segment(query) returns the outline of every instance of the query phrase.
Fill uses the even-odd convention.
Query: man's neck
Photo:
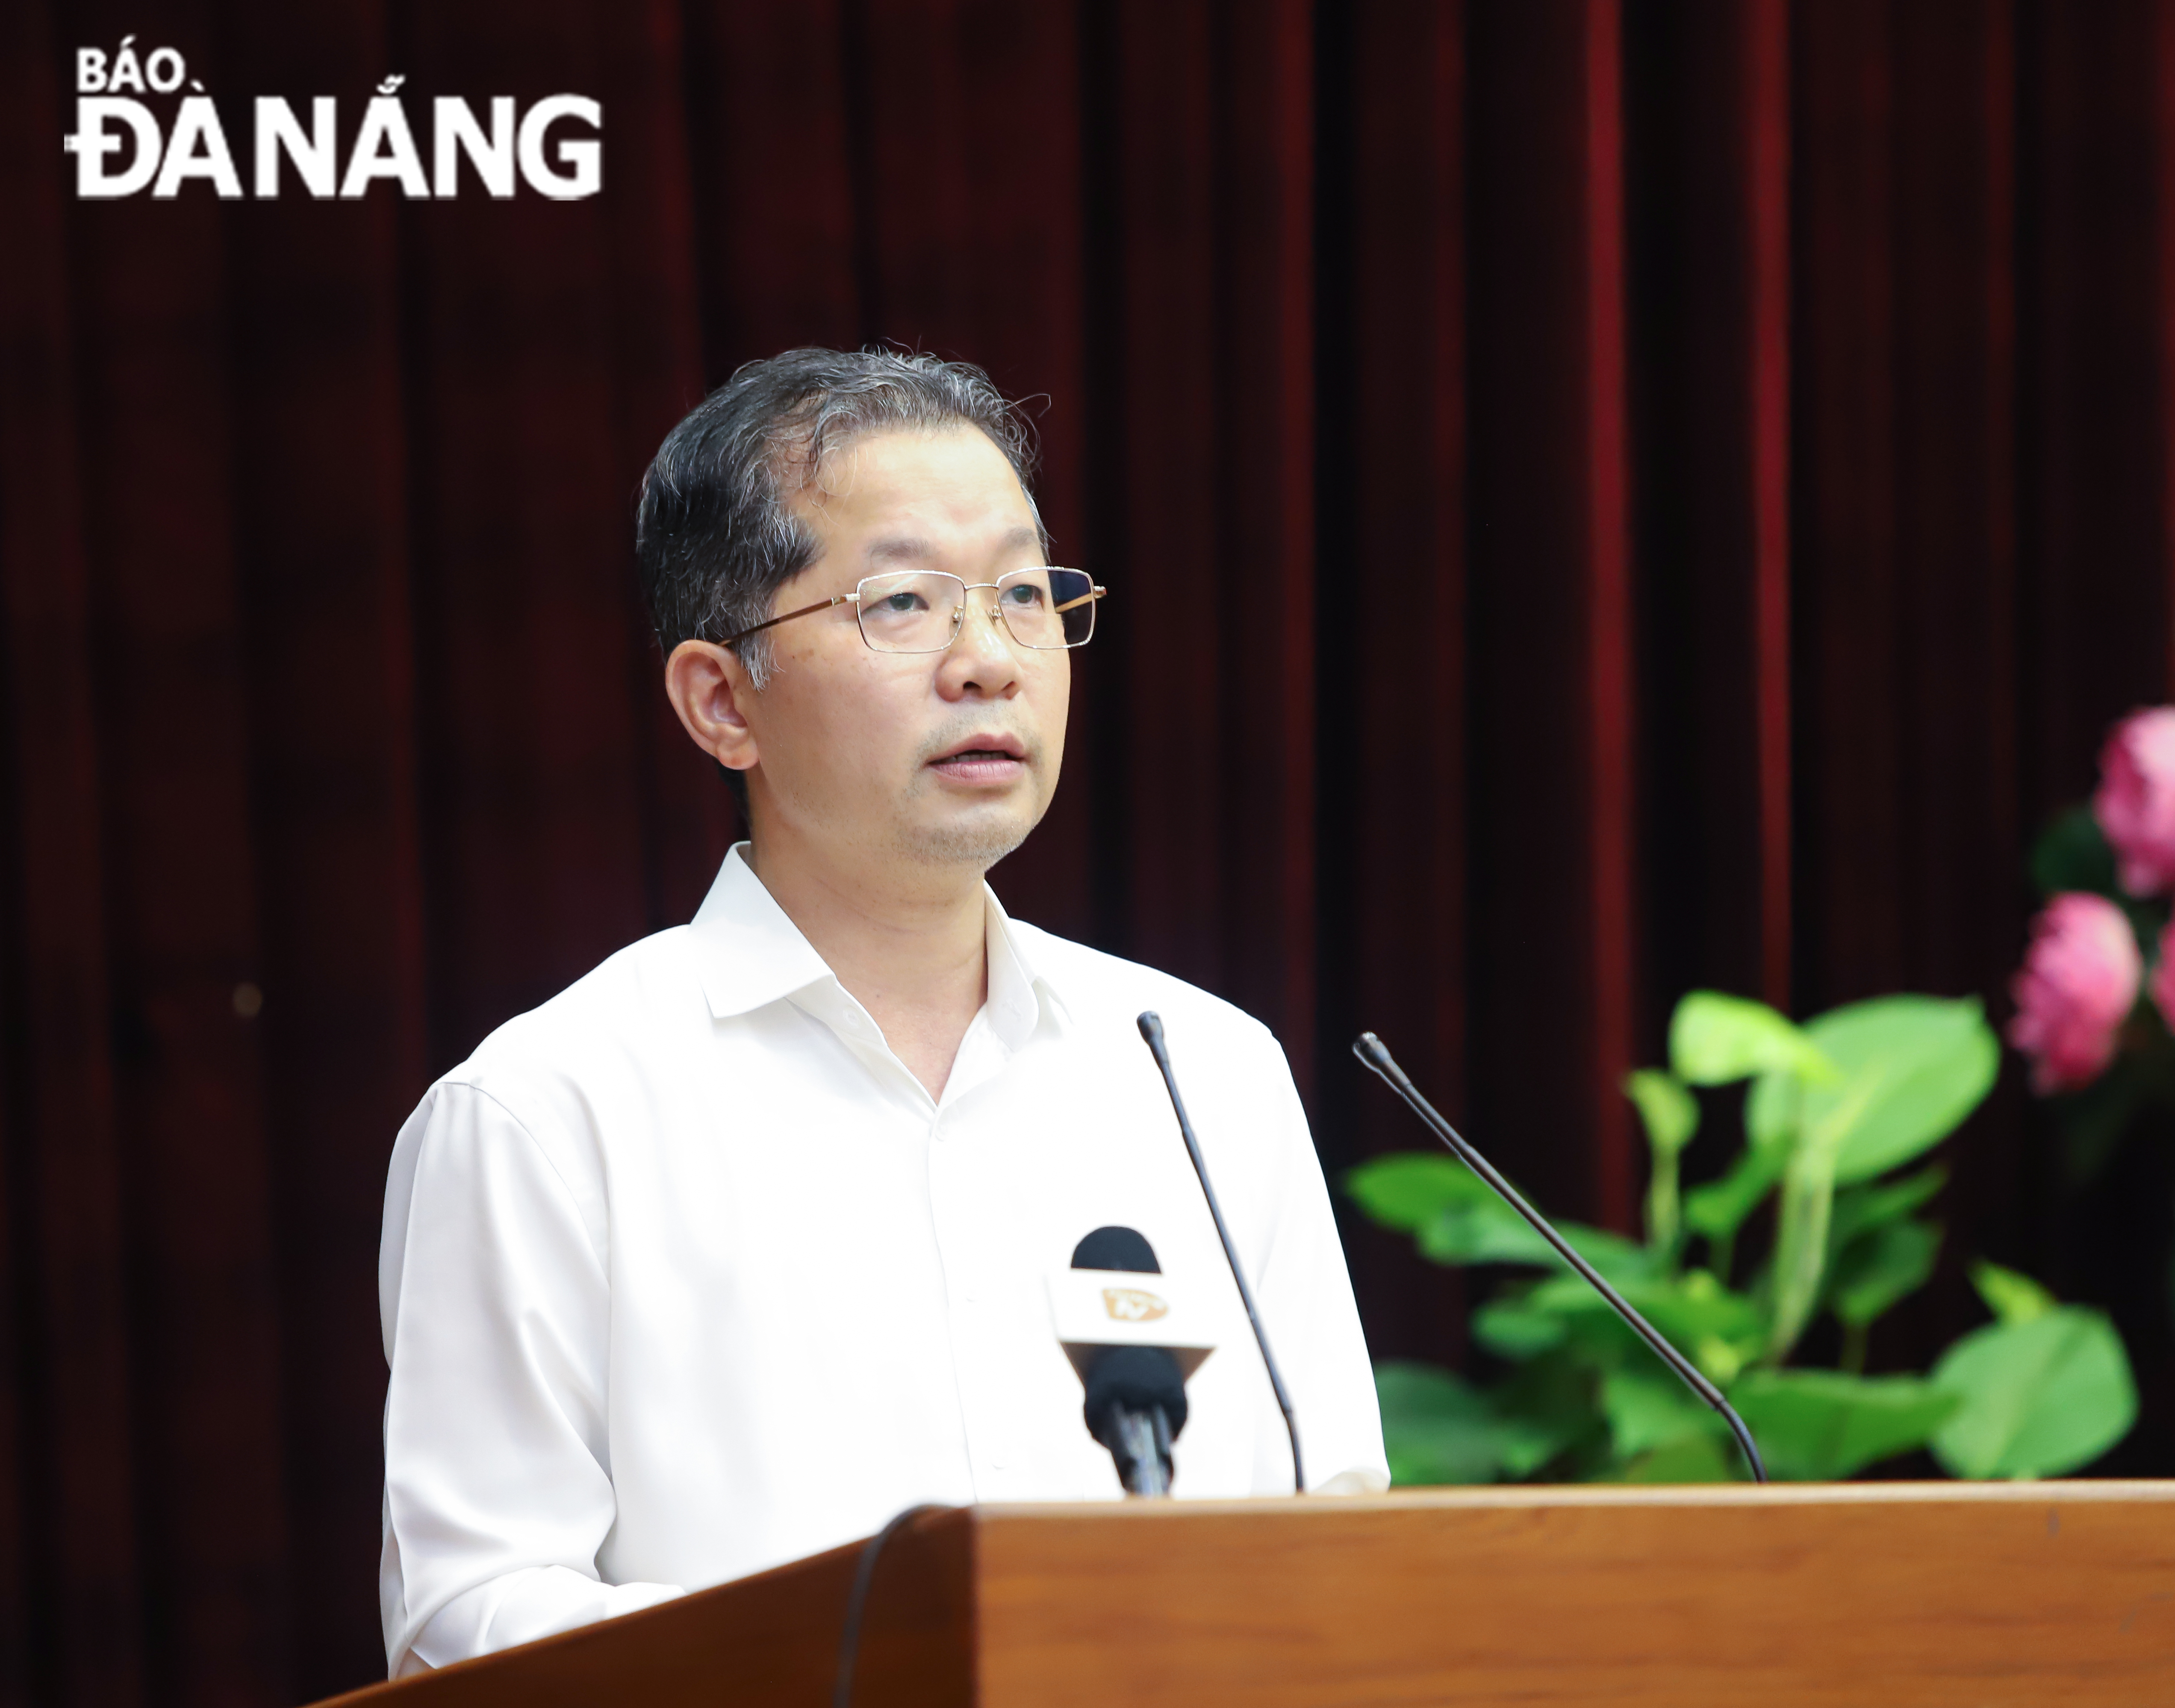
[[[774,835],[751,843],[747,857],[760,881],[848,990],[875,1019],[890,1048],[934,1098],[941,1098],[961,1043],[986,996],[985,906],[981,873],[972,870],[882,861],[880,870],[834,869],[816,849],[786,846]]]

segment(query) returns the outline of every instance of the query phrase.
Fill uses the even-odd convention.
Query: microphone
[[[1091,1434],[1112,1454],[1123,1487],[1132,1495],[1168,1497],[1173,1483],[1172,1445],[1189,1417],[1185,1375],[1174,1351],[1166,1345],[1080,1343],[1067,1340],[1066,1350],[1076,1358],[1086,1391],[1082,1415]],[[1071,1259],[1072,1270],[1120,1274],[1161,1274],[1150,1242],[1134,1228],[1112,1226],[1096,1228],[1080,1241]],[[1104,1315],[1115,1321],[1147,1322],[1167,1315],[1168,1307],[1159,1297],[1135,1288],[1104,1288]]]
[[[1246,1280],[1177,1087],[1165,1045],[1159,1015],[1150,1010],[1137,1016],[1136,1024],[1163,1076],[1189,1157],[1200,1181],[1229,1268],[1243,1304],[1289,1438],[1294,1472],[1294,1494],[1306,1492],[1294,1409],[1275,1361],[1252,1294]]]
[[[1422,1096],[1375,1034],[1364,1031],[1353,1044],[1353,1053],[1395,1091],[1445,1145],[1521,1217],[1603,1298],[1616,1313],[1695,1394],[1724,1419],[1744,1452],[1756,1482],[1765,1483],[1770,1479],[1749,1428],[1718,1390],[1566,1241]]]

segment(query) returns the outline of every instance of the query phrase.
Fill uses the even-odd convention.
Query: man
[[[1049,567],[1023,427],[979,370],[918,356],[801,350],[743,369],[672,431],[643,481],[637,551],[681,722],[743,791],[749,825],[693,922],[626,948],[543,1007],[508,1022],[431,1090],[400,1134],[390,1171],[380,1276],[389,1389],[382,1614],[395,1675],[513,1645],[849,1542],[915,1502],[1118,1498],[1116,1472],[1082,1423],[1082,1385],[1053,1337],[1043,1280],[1098,1225],[1136,1228],[1218,1333],[1175,1450],[1179,1494],[1230,1497],[1290,1490],[1289,1443],[1136,1015],[1159,1009],[1201,1143],[1290,1391],[1316,1488],[1381,1488],[1387,1480],[1369,1366],[1319,1165],[1280,1049],[1261,1026],[1201,991],[1010,919],[984,880],[1043,816],[1059,779],[1073,648],[1090,637],[1100,592],[1082,572]]]

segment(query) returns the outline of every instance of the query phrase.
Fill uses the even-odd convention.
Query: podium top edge
[[[1877,1506],[2026,1504],[2175,1503],[2175,1479],[2007,1481],[1623,1486],[1576,1484],[1424,1488],[1375,1495],[1288,1496],[1235,1500],[1126,1500],[1120,1502],[988,1504],[968,1509],[978,1523],[1122,1517],[1149,1522],[1209,1515],[1300,1516],[1415,1510],[1650,1507],[1695,1509],[1724,1507],[1844,1505]]]

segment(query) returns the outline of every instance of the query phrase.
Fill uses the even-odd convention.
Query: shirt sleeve
[[[380,1272],[382,1320],[389,1369],[380,1604],[392,1675],[489,1652],[673,1597],[679,1586],[601,1582],[596,1558],[616,1517],[606,1428],[609,1292],[601,1214],[583,1217],[582,1201],[533,1135],[500,1103],[473,1085],[441,1083],[402,1130],[390,1169]]]
[[[1282,1177],[1274,1229],[1257,1287],[1264,1327],[1292,1398],[1309,1492],[1335,1494],[1380,1493],[1391,1484],[1372,1369],[1328,1192],[1302,1103],[1281,1050],[1272,1044],[1276,1056],[1275,1096],[1281,1107]],[[1280,1473],[1288,1487],[1288,1454],[1277,1454]]]

